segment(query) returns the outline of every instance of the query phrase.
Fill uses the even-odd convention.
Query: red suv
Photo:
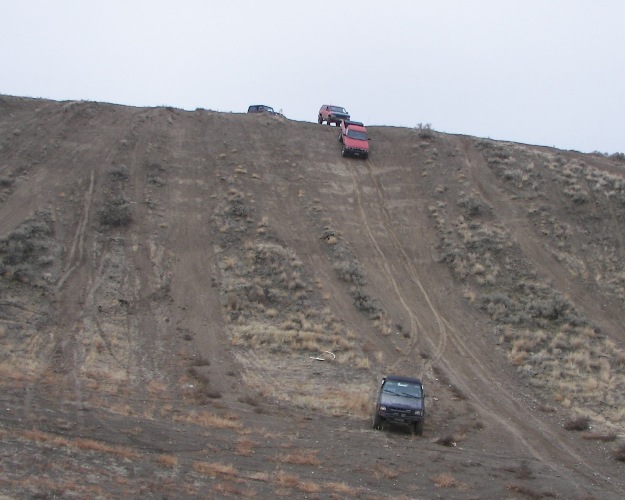
[[[342,120],[350,120],[350,115],[343,107],[331,105],[324,105],[319,109],[318,119],[318,123],[322,125],[324,121],[329,125],[333,123],[338,126]]]
[[[342,157],[349,156],[361,157],[364,159],[368,159],[369,149],[369,140],[365,126],[360,122],[342,120],[340,123],[341,132],[339,136],[339,141],[343,144],[342,151]]]

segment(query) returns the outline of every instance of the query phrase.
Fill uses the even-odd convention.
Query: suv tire
[[[379,415],[375,415],[373,424],[373,428],[374,430],[378,430],[381,429],[382,425],[382,420],[380,416]]]
[[[414,430],[416,435],[421,436],[423,435],[424,427],[424,419],[422,419],[420,420],[414,424]]]

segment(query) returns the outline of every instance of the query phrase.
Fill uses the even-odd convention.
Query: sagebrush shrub
[[[99,210],[98,215],[99,221],[103,226],[120,227],[129,225],[131,221],[131,211],[129,203],[125,200],[119,199],[111,201]]]

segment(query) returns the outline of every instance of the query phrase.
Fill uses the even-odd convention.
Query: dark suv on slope
[[[380,388],[375,410],[373,426],[374,429],[381,429],[383,423],[387,422],[410,425],[418,436],[423,434],[425,415],[425,395],[421,381],[415,378],[390,375],[384,378]]]

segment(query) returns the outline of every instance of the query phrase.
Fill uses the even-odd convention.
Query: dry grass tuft
[[[193,412],[188,415],[177,415],[173,417],[175,421],[180,421],[203,426],[222,429],[238,429],[242,428],[242,424],[236,420],[235,416],[222,417],[208,412]]]
[[[21,432],[22,437],[28,440],[39,443],[49,444],[55,447],[63,447],[79,449],[85,451],[91,451],[115,455],[122,458],[129,459],[135,459],[140,456],[132,449],[121,445],[112,445],[95,440],[86,438],[70,439],[60,436],[50,434],[42,431],[33,430]]]
[[[112,446],[92,439],[81,439],[83,438],[75,440],[75,446],[80,449],[89,451],[93,451],[112,454],[129,459],[138,458],[138,454],[131,449],[120,445],[116,445]]]
[[[301,391],[292,395],[289,399],[292,403],[302,408],[318,410],[331,415],[351,415],[358,418],[368,418],[371,413],[371,396],[368,391],[361,387],[353,386],[348,389],[350,390],[330,388],[325,392],[318,394],[307,394]]]
[[[585,432],[581,437],[587,440],[593,440],[605,442],[614,442],[617,438],[617,433],[611,432],[606,434],[598,432]]]
[[[346,483],[344,482],[326,482],[323,486],[326,491],[339,494],[346,495],[353,495],[357,494],[357,491]]]
[[[518,493],[530,498],[536,499],[547,498],[545,497],[554,498],[558,496],[554,493],[546,491],[538,491],[528,486],[523,485],[516,483],[511,483],[506,485],[507,489],[513,492]]]
[[[210,463],[208,462],[198,461],[193,463],[192,468],[196,471],[203,474],[213,477],[217,477],[218,475],[233,476],[238,476],[238,470],[231,464],[224,464],[216,462]]]
[[[442,488],[456,487],[458,484],[457,480],[449,473],[440,473],[432,478],[433,482],[437,487]]]
[[[287,463],[301,465],[318,465],[321,463],[317,456],[320,450],[297,450],[296,452],[283,455],[279,455],[273,458],[273,461],[283,463]]]
[[[162,395],[167,393],[167,385],[161,382],[154,380],[152,380],[148,383],[147,388],[149,393],[151,394],[155,394]]]
[[[249,474],[248,478],[255,481],[265,482],[269,482],[271,478],[269,473],[265,472],[251,472],[253,473]]]
[[[274,482],[279,485],[294,488],[298,488],[301,482],[300,478],[296,475],[287,473],[283,471],[278,471],[274,476]]]
[[[539,405],[538,409],[544,413],[554,413],[557,411],[555,407],[544,404],[540,404],[542,405]]]
[[[318,484],[308,480],[304,480],[306,481],[301,481],[299,485],[297,486],[298,490],[304,493],[317,493],[321,491],[321,487]]]
[[[57,447],[70,447],[70,441],[66,438],[59,436],[51,434],[46,433],[42,431],[36,430],[31,430],[29,431],[24,431],[22,434],[23,437],[29,440],[34,442],[41,443],[52,444]]]
[[[394,479],[398,477],[402,471],[395,468],[388,467],[384,465],[380,464],[376,464],[373,469],[373,474],[376,479],[384,478],[389,479]]]
[[[247,395],[240,396],[238,399],[239,402],[255,407],[257,407],[261,405],[261,401],[262,401],[261,397],[259,395],[255,395],[245,394]]]
[[[294,474],[290,474],[283,471],[279,471],[274,474],[273,479],[277,485],[287,488],[294,488],[304,493],[319,493],[322,489],[318,484],[311,481],[307,481],[303,480]],[[284,491],[284,495],[288,495],[288,492]]]
[[[242,489],[239,485],[229,482],[219,481],[212,487],[212,491],[218,493],[222,494],[226,497],[245,498],[252,498],[256,496],[256,492],[250,489]]]
[[[257,443],[250,439],[246,438],[238,438],[235,449],[235,453],[239,455],[247,456],[251,456],[254,452],[253,450]]]
[[[159,455],[156,460],[157,462],[158,463],[166,467],[170,468],[174,468],[178,463],[178,459],[176,456],[170,455]]]

